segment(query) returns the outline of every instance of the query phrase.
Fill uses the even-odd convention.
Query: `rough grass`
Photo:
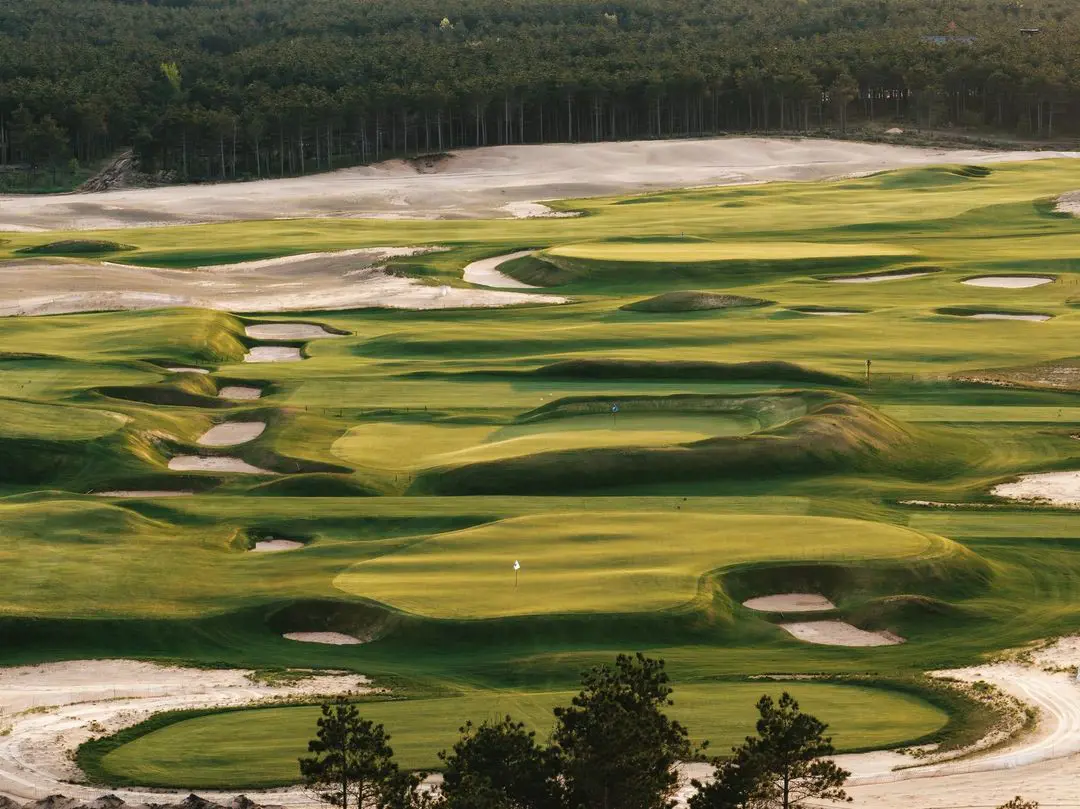
[[[53,242],[20,248],[17,253],[29,255],[64,256],[95,256],[106,255],[118,252],[134,250],[133,246],[107,240],[66,239]]]

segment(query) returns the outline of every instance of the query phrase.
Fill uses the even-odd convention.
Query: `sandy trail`
[[[909,166],[951,163],[986,163],[1077,156],[1074,152],[1014,152],[925,148],[816,139],[735,137],[688,140],[485,147],[457,152],[433,171],[419,172],[412,164],[399,160],[307,177],[218,185],[197,185],[46,196],[0,196],[0,229],[103,229],[259,219],[333,216],[390,218],[490,218],[543,215],[543,208],[523,203],[669,188],[747,183],[775,180],[813,180]]]
[[[187,792],[166,793],[146,790],[109,790],[70,783],[83,778],[66,754],[91,736],[114,732],[163,711],[187,708],[237,706],[272,698],[308,696],[370,691],[370,682],[358,675],[341,673],[320,674],[289,685],[268,685],[252,681],[247,670],[193,669],[120,660],[70,662],[0,669],[0,724],[9,733],[0,737],[0,792],[22,800],[40,799],[46,795],[59,793],[88,801],[111,791],[129,803],[162,803],[169,795],[181,799]],[[262,803],[307,806],[314,803],[307,794],[292,788],[263,793]],[[228,802],[236,793],[200,793],[213,800]]]
[[[112,263],[97,264],[75,261],[0,261],[0,315],[46,315],[80,312],[189,306],[235,312],[263,312],[313,310],[337,310],[370,307],[421,309],[503,306],[533,303],[564,303],[565,298],[516,292],[429,286],[411,278],[389,275],[381,265],[390,258],[425,253],[433,248],[372,247],[367,249],[303,255],[186,270],[138,267]],[[273,324],[293,328],[294,324]]]
[[[533,285],[526,284],[498,271],[498,267],[507,262],[530,255],[535,251],[524,250],[480,260],[468,264],[463,271],[463,277],[466,282],[481,286],[499,288],[522,288],[533,289],[538,288]]]

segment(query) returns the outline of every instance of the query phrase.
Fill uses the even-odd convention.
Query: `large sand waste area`
[[[110,791],[129,803],[160,803],[171,798],[169,793],[144,790],[105,790],[78,784],[84,778],[67,754],[95,734],[110,733],[137,723],[155,713],[189,708],[237,706],[285,697],[296,698],[371,691],[369,680],[354,673],[320,673],[288,683],[266,684],[246,670],[185,668],[122,660],[79,661],[0,669],[0,792],[27,801],[56,793],[88,801]],[[288,805],[310,805],[313,799],[300,790],[279,790],[264,794],[266,803]],[[204,793],[204,797],[227,803],[235,793]]]
[[[45,315],[80,312],[189,306],[234,312],[262,312],[373,307],[428,309],[514,305],[524,303],[563,303],[566,299],[556,296],[426,285],[414,279],[390,275],[382,267],[388,259],[427,252],[430,248],[374,248],[302,255],[185,270],[53,260],[38,261],[24,260],[0,262],[0,315]],[[308,339],[332,335],[311,333],[310,324],[274,324],[273,330],[253,326],[257,333],[304,334],[300,338],[286,336],[275,339]]]
[[[100,229],[243,220],[331,216],[400,219],[529,217],[548,213],[535,202],[666,188],[739,184],[778,180],[813,180],[910,166],[955,163],[986,163],[1078,156],[1073,152],[946,149],[798,138],[716,138],[688,140],[501,146],[458,151],[422,173],[408,161],[397,160],[313,176],[222,185],[195,185],[60,195],[0,196],[0,230]]]

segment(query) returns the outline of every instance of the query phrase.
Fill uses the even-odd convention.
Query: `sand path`
[[[433,248],[376,247],[357,250],[295,256],[188,270],[136,267],[113,263],[96,264],[78,261],[34,260],[0,261],[0,315],[47,315],[80,312],[189,306],[235,312],[263,312],[313,310],[337,310],[368,307],[423,309],[506,306],[528,303],[564,303],[564,298],[548,295],[528,295],[517,292],[430,286],[411,278],[389,275],[382,266],[390,258],[425,253]]]
[[[250,680],[248,670],[194,669],[120,660],[70,662],[0,669],[0,724],[9,733],[0,737],[0,793],[26,801],[58,793],[89,801],[110,791],[129,803],[162,803],[166,795],[181,799],[187,792],[168,793],[133,789],[108,790],[69,783],[83,778],[66,753],[93,736],[91,722],[111,733],[141,721],[154,713],[185,708],[237,706],[267,699],[371,691],[369,682],[357,674],[321,674],[290,685],[268,685]],[[264,792],[259,802],[292,806],[313,806],[312,797],[297,789]],[[236,793],[200,793],[224,804]]]
[[[397,160],[306,177],[228,184],[194,185],[59,195],[0,196],[0,230],[71,229],[101,229],[260,219],[333,216],[401,219],[521,217],[546,214],[535,202],[668,188],[735,184],[779,180],[813,180],[910,166],[952,163],[986,163],[1077,156],[1075,152],[996,151],[924,148],[818,139],[732,137],[707,139],[610,143],[501,146],[458,151],[432,171],[419,172],[411,163]]]

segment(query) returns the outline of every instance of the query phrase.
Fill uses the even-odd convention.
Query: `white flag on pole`
[[[515,571],[520,570],[521,566],[520,562],[518,560],[514,560],[513,568]]]

